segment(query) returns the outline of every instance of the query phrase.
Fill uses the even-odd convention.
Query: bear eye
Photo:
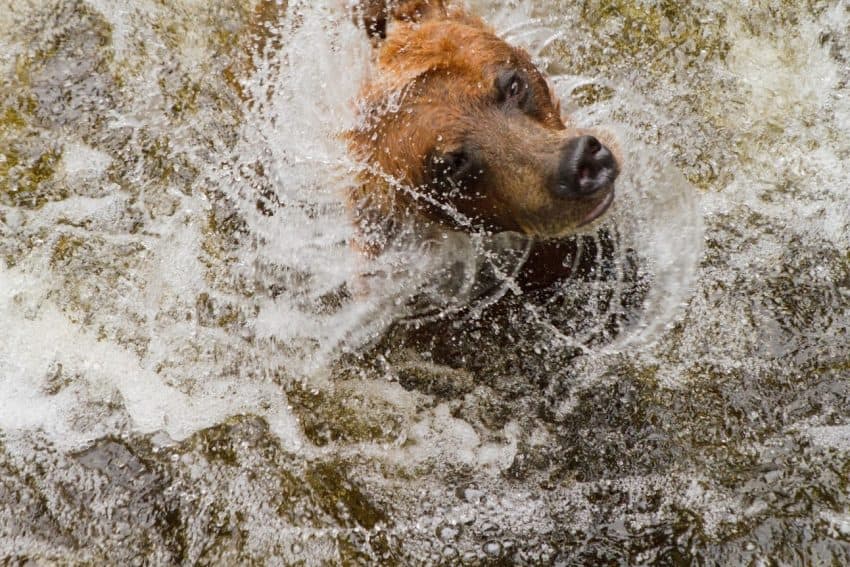
[[[429,164],[429,171],[432,181],[439,183],[448,182],[454,184],[458,184],[466,180],[472,171],[473,167],[473,162],[468,153],[462,150],[452,152],[433,155]]]
[[[464,152],[461,151],[448,154],[443,158],[448,172],[454,175],[462,173],[469,167],[470,161],[469,156]]]
[[[497,79],[497,86],[499,103],[511,106],[518,106],[523,107],[528,99],[528,94],[529,90],[527,81],[522,73],[514,70],[502,72]]]
[[[524,85],[522,81],[519,77],[514,77],[508,88],[508,98],[518,97],[522,93],[524,89]]]

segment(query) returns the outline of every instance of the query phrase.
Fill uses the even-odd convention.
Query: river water
[[[374,261],[359,257],[346,243],[353,234],[341,198],[361,167],[347,156],[341,134],[356,123],[352,100],[367,73],[370,46],[336,2],[173,1],[5,0],[0,15],[0,556],[5,564],[341,564],[847,564],[850,553],[850,5],[845,1],[664,2],[477,2],[475,7],[507,40],[526,47],[552,78],[563,107],[579,125],[608,128],[621,139],[626,159],[615,206],[602,224],[575,238],[577,276],[544,294],[520,292],[511,277],[528,244],[515,236],[453,235],[444,242],[402,247]],[[356,289],[365,272],[373,275],[367,289]]]

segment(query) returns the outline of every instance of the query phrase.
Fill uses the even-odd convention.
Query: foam
[[[294,450],[301,445],[299,430],[293,418],[279,402],[279,393],[269,386],[211,381],[205,384],[204,396],[190,396],[165,383],[159,375],[143,367],[137,357],[117,346],[98,339],[69,322],[65,316],[54,308],[40,308],[37,315],[33,315],[32,277],[19,274],[13,270],[0,273],[0,314],[7,324],[0,350],[0,384],[3,394],[0,404],[0,427],[4,430],[39,429],[61,444],[67,443],[72,446],[109,434],[115,426],[123,425],[122,415],[111,415],[80,430],[73,425],[75,415],[87,406],[96,412],[104,405],[118,400],[125,409],[135,430],[143,433],[163,431],[173,440],[184,439],[196,431],[216,424],[233,415],[249,412],[271,405],[277,408],[268,412],[269,421],[284,445]],[[55,394],[45,394],[48,376],[60,370],[63,376],[72,378],[72,382]]]

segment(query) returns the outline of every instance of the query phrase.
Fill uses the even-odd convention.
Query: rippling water
[[[0,558],[11,563],[123,563],[143,556],[153,563],[594,564],[598,563],[843,564],[850,561],[850,252],[850,42],[850,5],[845,1],[706,3],[578,2],[476,3],[476,8],[506,39],[526,47],[553,78],[563,105],[580,125],[609,128],[624,142],[626,164],[615,207],[603,224],[576,238],[578,276],[546,294],[521,293],[509,277],[527,250],[522,238],[457,235],[426,247],[401,247],[376,261],[357,256],[346,243],[353,233],[340,199],[361,166],[348,157],[339,136],[356,121],[351,101],[368,71],[369,44],[335,2],[128,2],[32,0],[0,9],[0,526]],[[374,274],[367,289],[356,289],[364,272]]]

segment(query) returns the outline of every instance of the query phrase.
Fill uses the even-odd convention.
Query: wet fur
[[[477,16],[440,0],[412,0],[399,2],[363,1],[355,8],[355,16],[363,25],[375,46],[373,71],[359,96],[360,126],[347,135],[350,152],[367,166],[347,200],[359,233],[356,248],[369,255],[378,255],[396,239],[401,227],[411,228],[421,238],[435,238],[443,231],[516,231],[536,240],[521,279],[527,288],[544,286],[569,275],[570,255],[575,250],[569,241],[581,218],[598,202],[554,200],[546,187],[558,149],[565,141],[588,132],[596,136],[620,158],[615,141],[605,133],[575,129],[561,114],[559,103],[548,82],[523,50],[505,43]],[[428,156],[452,151],[469,141],[490,165],[475,191],[442,191],[428,178]],[[504,69],[514,69],[527,79],[528,98],[522,113],[502,107],[493,97],[494,81]]]

